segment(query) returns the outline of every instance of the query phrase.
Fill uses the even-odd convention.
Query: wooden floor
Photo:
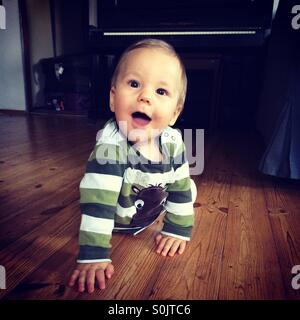
[[[74,266],[78,250],[77,239],[80,220],[78,184],[83,174],[87,158],[94,144],[98,126],[89,124],[82,117],[11,116],[0,114],[0,264],[7,268],[6,290],[0,290],[0,298],[5,299],[242,299],[300,299],[300,291],[292,288],[292,266],[300,264],[300,183],[278,180],[257,173],[257,166],[262,151],[260,137],[253,133],[229,133],[207,138],[205,142],[205,171],[201,176],[193,177],[198,187],[198,197],[195,204],[196,222],[192,239],[184,255],[173,258],[162,258],[154,252],[154,236],[160,226],[156,224],[135,238],[123,235],[114,235],[112,257],[115,268],[115,274],[104,291],[97,289],[93,295],[81,294],[65,285]]]

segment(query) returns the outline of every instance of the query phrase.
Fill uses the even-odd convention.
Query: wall
[[[97,14],[98,14],[97,10],[98,4],[97,0],[89,0],[89,25],[91,26],[98,27],[98,19]]]
[[[54,57],[55,53],[53,43],[51,23],[50,0],[26,0],[28,19],[28,23],[30,39],[30,53],[32,86],[33,108],[45,106],[45,102],[43,90],[44,90],[45,77],[39,63],[41,59]],[[55,16],[54,24],[56,44],[56,55],[73,54],[79,53],[83,51],[84,41],[82,29],[83,24],[82,17],[82,8],[85,0],[76,1],[66,0],[54,0],[53,2],[54,18]]]
[[[0,57],[1,55],[0,64],[0,109],[22,110],[26,110],[26,105],[24,81],[21,36],[19,16],[18,0],[4,0],[2,3],[6,10],[6,30],[0,30]]]
[[[55,22],[55,30],[56,28],[55,36],[56,42],[57,56],[62,55],[75,54],[79,54],[85,51],[84,37],[84,31],[85,23],[88,23],[88,11],[85,12],[86,0],[79,0],[75,1],[71,0],[54,0]],[[85,22],[85,13],[87,17],[87,19]]]
[[[48,0],[27,0],[26,2],[27,8],[30,43],[29,47],[30,47],[31,74],[32,84],[32,88],[33,106],[36,107],[43,106],[44,104],[43,90],[44,78],[42,72],[38,63],[41,59],[46,58],[53,57],[52,32],[51,28],[50,7]]]

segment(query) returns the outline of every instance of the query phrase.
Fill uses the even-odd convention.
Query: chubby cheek
[[[161,111],[155,113],[152,118],[152,119],[158,121],[156,122],[161,122],[165,121],[165,119],[169,117],[169,113],[164,111],[159,110]]]
[[[168,124],[170,121],[173,115],[173,113],[168,112],[164,112],[162,113],[158,113],[160,114],[156,115],[154,120],[155,120],[157,124],[160,124],[164,126],[168,125]]]
[[[127,101],[121,100],[116,100],[115,103],[115,114],[116,118],[123,118],[123,119],[127,118],[131,115],[130,110],[130,108],[126,102]]]

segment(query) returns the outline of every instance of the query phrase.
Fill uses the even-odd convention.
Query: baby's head
[[[187,88],[187,78],[186,74],[185,67],[180,57],[172,46],[168,43],[162,40],[156,39],[144,39],[133,44],[124,51],[119,60],[111,79],[111,87],[116,87],[117,79],[121,71],[123,65],[126,59],[130,53],[134,50],[140,49],[144,49],[161,50],[166,54],[171,56],[178,60],[180,71],[179,69],[180,82],[178,90],[179,90],[179,97],[178,104],[183,108],[185,100]]]
[[[172,46],[162,40],[152,39],[145,39],[132,45],[124,52],[119,61],[112,77],[110,96],[110,107],[115,116],[118,123],[126,123],[127,128],[127,132],[122,132],[132,141],[150,139],[154,138],[158,135],[169,125],[173,125],[176,121],[183,108],[186,93],[187,81],[184,65]],[[133,132],[137,132],[144,134],[144,139],[137,138]]]

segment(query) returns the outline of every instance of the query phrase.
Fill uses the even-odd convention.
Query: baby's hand
[[[155,239],[157,247],[156,250],[157,253],[162,255],[163,256],[174,256],[175,253],[178,252],[178,254],[182,254],[184,251],[186,247],[186,242],[187,241],[176,238],[169,236],[165,236],[161,234],[158,234]]]
[[[74,286],[78,279],[78,292],[85,292],[85,284],[87,285],[87,289],[88,293],[93,293],[95,286],[95,280],[97,280],[100,289],[105,289],[105,278],[111,278],[114,272],[114,266],[109,262],[100,262],[96,263],[84,263],[78,264],[76,269],[73,272],[70,278],[69,282],[69,286]]]

